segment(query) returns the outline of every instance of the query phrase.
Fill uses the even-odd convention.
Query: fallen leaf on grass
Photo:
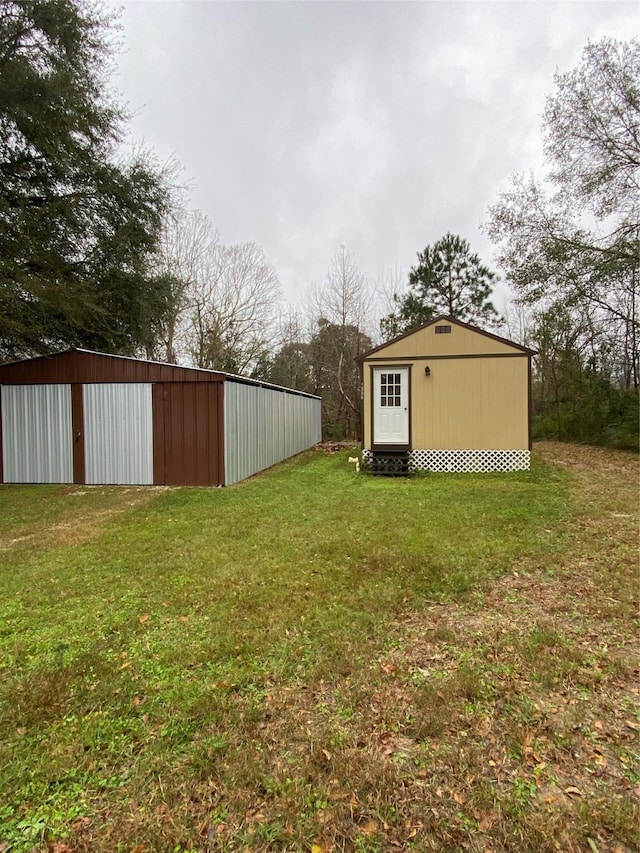
[[[573,786],[569,786],[564,789],[564,790],[567,795],[572,796],[582,796],[582,793],[577,787]]]
[[[139,616],[139,621],[142,625],[143,624],[149,620],[150,616],[149,614],[143,614]]]
[[[377,832],[378,828],[378,823],[374,820],[370,820],[360,828],[362,834],[369,836]]]

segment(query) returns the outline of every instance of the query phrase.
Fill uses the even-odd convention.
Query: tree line
[[[342,245],[329,260],[325,280],[308,292],[302,309],[286,308],[276,271],[255,242],[226,245],[211,222],[200,212],[189,211],[174,163],[161,163],[147,150],[122,155],[128,115],[108,87],[114,20],[112,14],[78,0],[0,0],[0,360],[7,361],[76,346],[239,373],[322,395],[325,437],[335,439],[359,436],[362,388],[355,358],[364,351],[442,313],[497,331],[538,351],[534,366],[534,428],[537,436],[637,447],[639,367],[638,275],[640,256],[640,45],[607,39],[587,44],[577,68],[554,76],[554,92],[548,97],[541,127],[548,169],[543,176],[516,176],[488,212],[485,230],[497,249],[497,263],[513,296],[504,318],[491,301],[497,277],[462,236],[448,232],[419,252],[406,282],[394,275],[393,287],[367,281],[352,254]],[[387,309],[380,309],[380,292],[386,291]]]
[[[522,334],[538,352],[535,367],[534,423],[538,435],[637,448],[640,335],[639,295],[640,245],[640,42],[624,43],[607,38],[586,45],[579,65],[573,70],[555,75],[555,92],[548,97],[541,126],[548,170],[544,178],[518,176],[490,209],[486,230],[498,247],[498,261],[514,293],[514,305],[522,319]]]

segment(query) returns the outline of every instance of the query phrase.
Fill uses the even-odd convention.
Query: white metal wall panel
[[[2,444],[4,481],[8,483],[73,483],[71,385],[3,385],[1,389],[2,401]]]
[[[152,410],[152,385],[145,383],[126,383],[122,384],[88,384],[83,386],[84,407],[85,471],[87,484],[153,484],[153,433]]]
[[[282,391],[234,382],[227,379],[224,386],[225,472],[225,483],[230,485],[252,475],[308,448],[321,440],[321,403],[320,399],[292,394]]]

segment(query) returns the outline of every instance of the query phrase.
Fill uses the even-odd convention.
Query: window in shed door
[[[380,403],[381,407],[400,407],[401,403],[401,373],[382,373],[380,377]]]

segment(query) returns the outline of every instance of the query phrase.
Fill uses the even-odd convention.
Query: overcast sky
[[[575,67],[586,42],[608,35],[627,40],[640,32],[638,2],[179,2],[125,1],[121,20],[124,42],[113,83],[135,114],[129,130],[164,158],[175,155],[193,186],[190,206],[207,214],[225,242],[255,241],[277,270],[286,298],[294,304],[311,285],[323,281],[329,261],[342,243],[353,253],[362,272],[373,279],[392,267],[407,273],[418,252],[450,230],[467,238],[485,262],[492,263],[492,246],[478,228],[512,173],[542,169],[540,121],[546,95],[553,91],[553,73]]]

